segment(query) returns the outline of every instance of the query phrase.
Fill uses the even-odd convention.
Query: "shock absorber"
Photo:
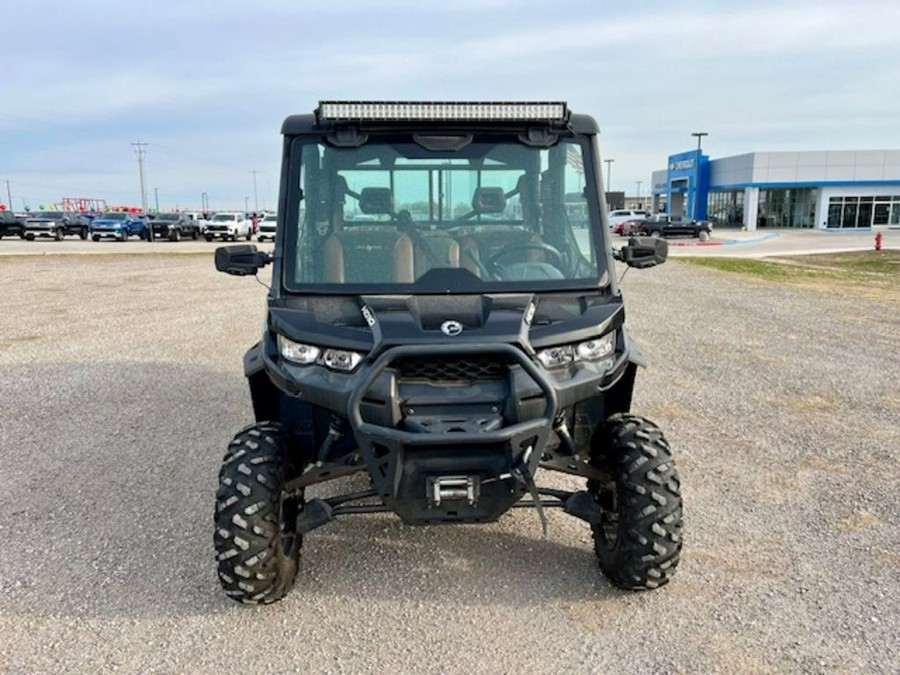
[[[332,417],[328,434],[319,450],[317,457],[317,465],[321,465],[327,461],[329,455],[334,442],[345,435],[349,429],[349,425],[346,419],[335,416]]]

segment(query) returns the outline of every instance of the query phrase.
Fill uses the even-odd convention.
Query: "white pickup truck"
[[[212,218],[208,220],[204,233],[205,240],[209,242],[218,237],[225,241],[229,239],[236,242],[239,236],[249,241],[252,235],[252,226],[251,221],[244,212],[217,212]]]

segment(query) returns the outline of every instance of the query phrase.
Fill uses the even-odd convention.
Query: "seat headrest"
[[[370,187],[366,187],[361,190],[358,202],[360,211],[365,214],[392,214],[393,210],[393,202],[390,188]]]
[[[472,210],[479,214],[492,213],[502,213],[506,207],[506,197],[503,188],[499,187],[478,187],[474,193],[472,203]]]

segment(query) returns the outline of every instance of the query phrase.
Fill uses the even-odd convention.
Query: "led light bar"
[[[357,102],[343,101],[321,101],[317,113],[320,121],[515,121],[535,121],[566,120],[568,116],[567,104],[563,102],[467,102],[361,101]]]

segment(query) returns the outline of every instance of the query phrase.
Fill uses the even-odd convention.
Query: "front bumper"
[[[127,230],[119,228],[100,226],[91,228],[90,232],[91,236],[98,237],[127,238],[128,234]]]
[[[26,224],[24,232],[25,235],[32,235],[36,237],[53,237],[55,233],[61,226],[51,223],[45,224]]]
[[[280,359],[270,332],[260,346],[247,354],[246,370],[264,369],[275,385],[289,395],[332,411],[336,416],[347,419],[377,495],[385,505],[410,524],[450,522],[488,522],[501,516],[533,486],[531,480],[542,462],[555,469],[586,461],[572,457],[574,448],[563,419],[577,424],[575,410],[582,404],[590,405],[622,378],[630,361],[623,349],[609,369],[592,363],[578,363],[563,369],[546,370],[517,345],[505,343],[421,344],[388,347],[373,363],[365,363],[352,374],[337,373],[320,366],[298,366]],[[404,359],[439,362],[449,357],[464,359],[486,358],[506,363],[503,379],[459,385],[410,383],[401,376]],[[583,468],[570,472],[585,475]],[[561,456],[570,458],[556,463]]]

